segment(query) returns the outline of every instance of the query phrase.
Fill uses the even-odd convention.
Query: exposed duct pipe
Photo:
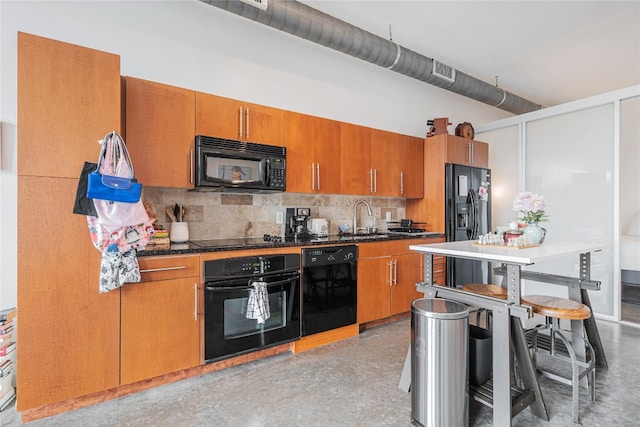
[[[541,105],[517,96],[498,87],[475,78],[446,65],[405,48],[393,42],[380,37],[331,16],[297,1],[289,0],[269,0],[264,2],[255,0],[256,6],[246,3],[251,0],[236,1],[200,0],[200,1],[302,38],[322,45],[388,69],[501,109],[517,115],[541,109]],[[268,7],[264,9],[265,2]]]

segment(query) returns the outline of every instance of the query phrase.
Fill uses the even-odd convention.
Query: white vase
[[[531,222],[533,223],[528,223],[523,232],[523,236],[527,236],[529,240],[532,244],[540,244],[543,242],[546,235],[546,229],[540,226],[538,222]]]
[[[188,222],[171,222],[169,235],[170,237],[170,241],[176,243],[183,243],[189,241],[189,237]]]

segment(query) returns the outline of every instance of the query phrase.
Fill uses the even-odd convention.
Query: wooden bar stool
[[[507,290],[499,285],[487,284],[467,284],[462,286],[461,290],[472,293],[489,297],[507,300]],[[486,328],[490,330],[492,317],[491,311],[480,308],[470,312],[470,314],[475,313],[476,315],[476,325],[479,326],[481,315],[485,314],[485,320]]]
[[[573,421],[579,424],[579,396],[580,380],[587,375],[587,384],[591,392],[591,399],[595,404],[595,355],[591,345],[585,336],[581,337],[574,333],[560,328],[560,319],[573,320],[584,320],[591,317],[591,310],[585,305],[579,302],[564,298],[540,295],[529,295],[521,298],[522,303],[530,305],[534,308],[534,313],[545,316],[546,324],[537,326],[527,331],[526,335],[530,344],[532,359],[540,374],[559,382],[572,386],[573,398]],[[546,369],[542,369],[538,366],[537,359],[537,354],[545,354],[553,358],[572,363],[572,374],[570,379]],[[586,362],[578,360],[572,344],[576,340],[583,342],[586,350]],[[549,335],[538,333],[544,330],[549,330]],[[571,340],[567,338],[567,334],[571,336]]]

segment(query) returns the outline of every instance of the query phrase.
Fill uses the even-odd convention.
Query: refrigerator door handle
[[[468,194],[467,201],[469,205],[469,223],[467,229],[467,236],[469,240],[477,239],[478,229],[478,199],[477,195],[473,189],[469,189]]]

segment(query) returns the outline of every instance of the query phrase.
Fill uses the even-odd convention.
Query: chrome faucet
[[[370,204],[365,200],[359,200],[354,204],[353,225],[353,234],[357,234],[359,228],[357,226],[357,209],[359,205],[359,204],[364,203],[367,208],[367,212],[369,216],[373,216],[373,213]]]

